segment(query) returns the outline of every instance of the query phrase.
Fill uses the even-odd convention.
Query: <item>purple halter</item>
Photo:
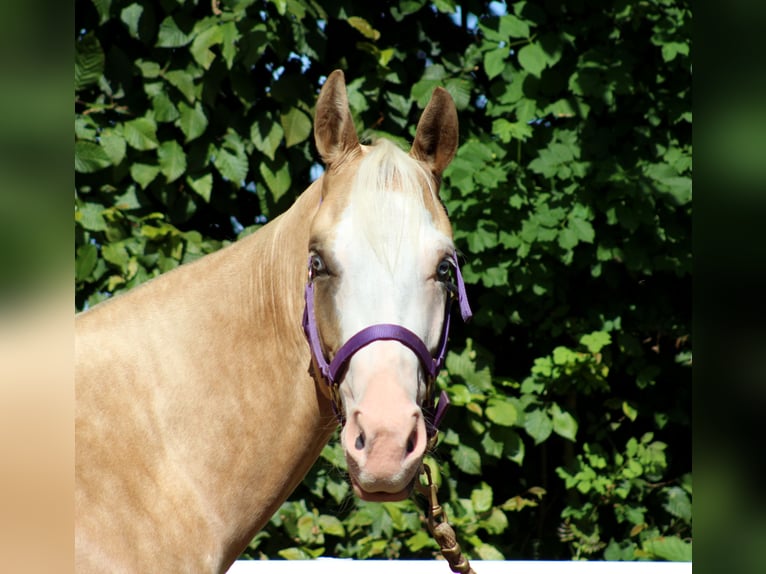
[[[339,382],[353,355],[362,348],[373,342],[381,340],[392,340],[400,342],[414,352],[428,377],[426,403],[423,408],[427,422],[427,433],[429,437],[433,436],[449,404],[449,398],[444,390],[440,395],[437,407],[431,399],[431,387],[445,360],[450,322],[450,309],[454,295],[447,300],[441,337],[436,358],[432,356],[425,344],[416,334],[403,326],[392,324],[376,324],[363,329],[348,339],[341,347],[329,363],[324,356],[314,312],[314,292],[313,275],[309,266],[309,278],[305,290],[305,307],[303,317],[303,328],[311,350],[315,363],[330,389],[333,409],[341,425],[346,423],[340,410]],[[454,264],[457,284],[457,296],[463,321],[468,321],[472,316],[457,258],[457,254],[453,251],[452,260]]]

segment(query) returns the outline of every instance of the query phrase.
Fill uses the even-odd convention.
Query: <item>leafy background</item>
[[[317,88],[334,68],[346,70],[351,108],[363,138],[387,136],[406,146],[421,111],[437,84],[450,91],[458,107],[462,145],[445,175],[442,193],[450,213],[475,314],[472,324],[455,328],[445,369],[437,381],[453,398],[439,446],[429,458],[437,473],[441,499],[469,557],[487,559],[690,560],[692,547],[691,410],[691,9],[688,2],[669,0],[572,2],[399,1],[375,2],[279,0],[163,1],[75,0],[75,151],[76,307],[80,310],[251,233],[291,205],[297,195],[322,172],[309,134]],[[250,544],[244,558],[302,558],[324,555],[360,558],[432,557],[439,552],[422,525],[419,502],[368,504],[351,497],[340,447],[333,439],[302,484]]]

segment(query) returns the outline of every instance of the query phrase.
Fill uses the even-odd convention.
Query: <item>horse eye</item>
[[[450,276],[451,265],[449,260],[444,259],[446,260],[442,260],[437,268],[437,276],[439,280],[444,281],[448,280]]]
[[[326,267],[324,262],[322,258],[317,254],[312,254],[310,260],[310,267],[313,274],[316,275],[321,274],[326,272]]]

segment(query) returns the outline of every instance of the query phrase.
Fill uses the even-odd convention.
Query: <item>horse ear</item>
[[[434,92],[418,123],[415,138],[410,153],[413,157],[428,164],[433,174],[439,177],[455,155],[458,143],[458,121],[456,109],[452,97],[444,88],[436,87]]]
[[[328,77],[321,89],[316,106],[316,110],[314,126],[314,135],[317,148],[324,162],[328,167],[338,162],[350,152],[359,148],[359,141],[349,108],[344,76],[342,70],[335,70]]]

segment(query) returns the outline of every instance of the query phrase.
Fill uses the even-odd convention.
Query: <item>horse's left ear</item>
[[[457,149],[458,141],[458,121],[456,109],[452,97],[444,88],[436,87],[434,92],[418,123],[415,138],[410,153],[413,157],[428,164],[433,174],[439,177],[453,158]]]

